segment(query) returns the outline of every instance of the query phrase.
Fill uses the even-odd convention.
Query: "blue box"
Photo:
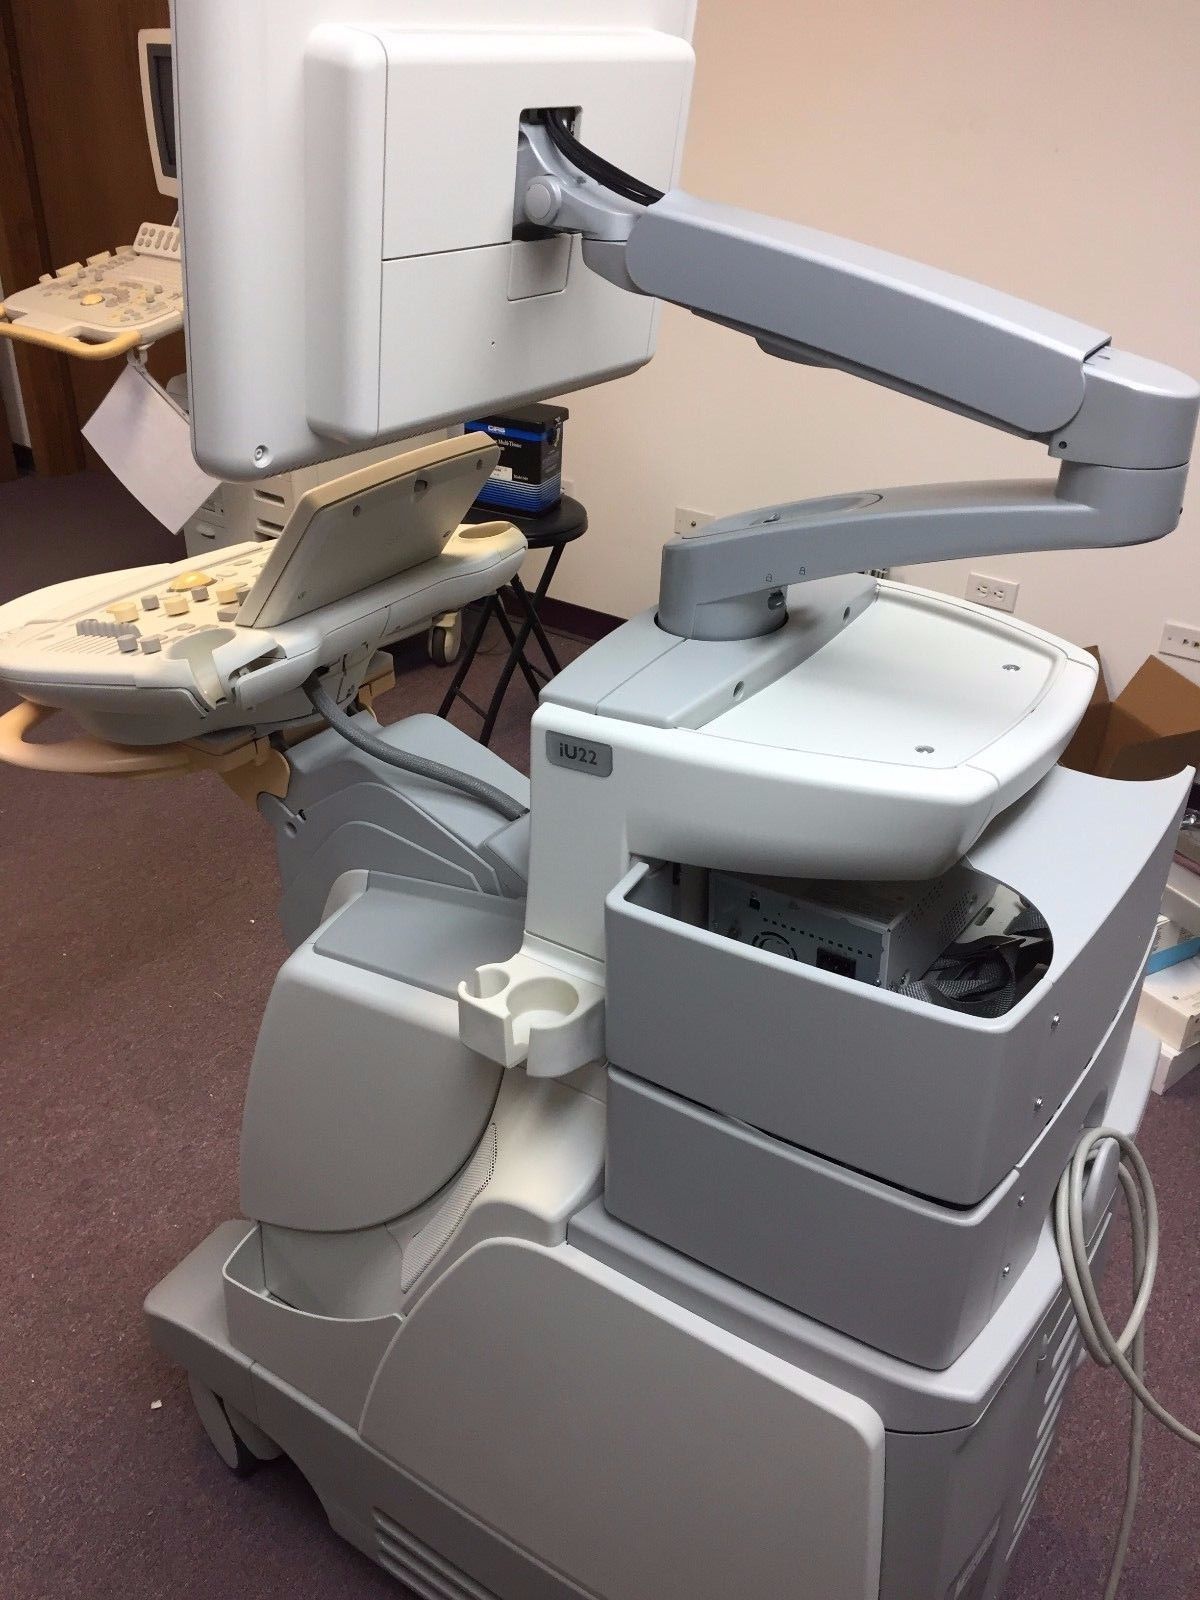
[[[570,414],[566,407],[534,403],[466,422],[464,430],[484,432],[501,448],[498,465],[475,501],[476,505],[527,515],[542,515],[556,510],[561,500],[563,424]]]

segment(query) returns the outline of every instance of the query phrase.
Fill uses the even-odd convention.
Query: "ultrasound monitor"
[[[148,142],[158,191],[169,198],[179,199],[179,184],[176,133],[172,40],[171,31],[154,29],[139,31],[138,44],[142,95]]]

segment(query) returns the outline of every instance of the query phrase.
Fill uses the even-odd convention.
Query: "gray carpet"
[[[148,1344],[139,1308],[145,1291],[219,1221],[237,1213],[237,1134],[245,1077],[261,1011],[284,950],[274,922],[275,871],[268,830],[214,778],[128,783],[40,777],[0,768],[0,1335],[4,1383],[0,1398],[0,1596],[7,1600],[125,1597],[393,1597],[403,1591],[334,1536],[298,1473],[281,1463],[244,1482],[230,1477],[200,1433],[183,1380]],[[1094,1600],[1121,1498],[1127,1409],[1114,1380],[1088,1368],[1077,1381],[1042,1497],[1016,1561],[1006,1600]],[[1165,1212],[1161,1286],[1147,1330],[1152,1384],[1175,1409],[1200,1421],[1200,1072],[1150,1108],[1143,1139]],[[109,479],[100,475],[0,487],[0,599],[75,574],[173,557],[178,549]],[[1194,1600],[1200,1593],[1200,1459],[1150,1424],[1144,1493],[1124,1593],[1131,1600]],[[447,678],[409,645],[400,684],[381,707],[385,719],[435,707]],[[515,679],[494,747],[523,766],[531,699]],[[1114,1255],[1110,1292],[1128,1266],[1124,1249]]]

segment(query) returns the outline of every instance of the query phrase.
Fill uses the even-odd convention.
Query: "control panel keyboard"
[[[253,586],[271,549],[268,544],[236,547],[222,559],[210,562],[202,569],[170,570],[170,574],[135,591],[55,622],[27,635],[27,642],[53,654],[152,655],[216,624],[226,627],[236,622],[238,611]]]
[[[184,310],[181,231],[175,227],[143,222],[134,244],[97,254],[42,275],[37,284],[8,297],[5,306],[9,318],[47,332],[99,342],[133,328],[146,346],[182,328]]]
[[[459,522],[498,458],[498,447],[472,435],[440,440],[387,461],[371,463],[308,491],[297,503],[279,540],[230,546],[198,566],[193,559],[72,580],[0,605],[0,682],[37,706],[70,711],[86,732],[116,745],[163,745],[219,733],[268,733],[315,719],[307,685],[317,677],[341,705],[356,694],[378,650],[435,617],[493,593],[516,573],[527,548],[524,536],[506,523],[462,527]]]
[[[324,672],[339,703],[355,692],[378,649],[442,613],[492,593],[518,570],[526,548],[523,536],[505,524],[486,529],[462,528],[450,536],[439,555],[285,622],[265,624],[257,620],[262,586],[273,583],[267,565],[281,548],[280,542],[256,542],[230,547],[198,566],[190,560],[69,581],[0,606],[0,684],[40,705],[69,711],[86,732],[119,745],[160,745],[236,730],[261,733],[312,720],[313,712],[303,685],[317,672]]]
[[[180,228],[145,222],[140,227],[133,246],[134,251],[137,255],[178,262],[182,262],[182,234]]]

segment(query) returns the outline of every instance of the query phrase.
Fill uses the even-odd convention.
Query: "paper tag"
[[[171,532],[178,532],[220,485],[198,466],[192,454],[189,421],[140,367],[130,364],[83,429],[83,435],[122,484]]]

